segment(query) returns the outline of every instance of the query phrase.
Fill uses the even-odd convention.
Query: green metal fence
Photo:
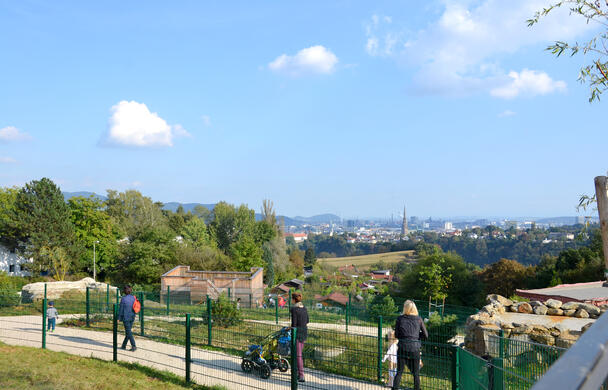
[[[146,292],[134,292],[143,306],[132,328],[139,344],[136,358],[144,362],[157,360],[158,349],[169,350],[161,360],[167,369],[179,372],[188,380],[206,384],[223,383],[237,388],[241,385],[252,388],[269,389],[308,388],[381,389],[388,378],[388,366],[381,361],[389,347],[385,339],[397,313],[385,318],[370,318],[353,303],[343,312],[310,308],[309,314],[315,325],[310,327],[303,353],[307,382],[298,383],[294,353],[288,356],[290,371],[285,373],[274,370],[268,381],[260,380],[255,373],[247,374],[241,368],[241,358],[250,345],[259,344],[272,348],[272,341],[266,337],[281,330],[289,321],[289,307],[245,308],[231,311],[221,307],[227,303],[209,298],[196,304],[176,299],[169,292],[166,297]],[[456,332],[459,325],[456,321],[447,331],[444,327],[429,328],[432,337],[422,344],[421,384],[423,389],[528,389],[562,353],[561,349],[494,336],[490,337],[495,354],[484,359],[445,341]],[[77,339],[91,337],[91,350],[103,355],[104,346],[109,347],[107,358],[115,361],[124,359],[126,353],[118,348],[122,339],[122,326],[117,320],[118,292],[107,289],[89,289],[83,294],[72,294],[53,301],[63,319],[62,328],[89,331]],[[61,348],[62,344],[75,341],[47,335],[45,320],[45,302],[21,303],[11,295],[0,294],[0,339],[39,338],[42,347]],[[413,379],[406,368],[401,385],[413,387]],[[444,317],[455,313],[457,308],[445,307]],[[31,321],[36,326],[20,326],[23,321]],[[337,318],[345,321],[330,322]]]

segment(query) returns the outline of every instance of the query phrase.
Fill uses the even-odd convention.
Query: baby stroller
[[[254,371],[258,374],[260,378],[265,379],[269,378],[273,369],[278,369],[282,372],[287,372],[290,368],[290,364],[288,360],[285,356],[289,356],[291,352],[291,336],[289,328],[285,327],[280,330],[264,337],[259,344],[250,345],[248,349],[244,354],[242,359],[241,366],[242,370],[247,373]]]

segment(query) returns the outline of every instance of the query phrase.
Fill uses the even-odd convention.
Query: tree
[[[421,266],[418,271],[418,277],[422,284],[423,294],[433,300],[444,300],[448,295],[447,291],[451,282],[451,277],[450,270],[444,270],[440,264],[435,263]],[[441,264],[444,261],[440,260]]]
[[[293,249],[289,254],[289,260],[295,269],[298,274],[301,273],[303,268],[304,264],[303,256],[301,251],[297,249]]]
[[[255,213],[244,205],[239,206],[238,208],[225,202],[220,202],[214,206],[213,214],[213,218],[209,226],[211,235],[216,242],[218,247],[227,254],[230,254],[231,246],[245,236],[253,239],[256,225],[255,218]]]
[[[16,222],[19,233],[17,237],[17,249],[27,257],[32,257],[34,261],[33,268],[39,272],[49,271],[53,269],[52,256],[47,256],[48,253],[59,253],[56,248],[62,248],[61,254],[72,260],[80,250],[76,243],[75,231],[71,219],[71,213],[59,188],[48,178],[32,181],[19,190],[16,196],[12,219]]]
[[[15,249],[17,247],[19,234],[17,221],[14,220],[15,214],[15,206],[17,195],[20,189],[16,188],[0,188],[0,243],[1,243],[11,249]]]
[[[304,257],[304,263],[306,266],[310,266],[314,265],[316,261],[316,257],[314,249],[310,246],[306,249]]]
[[[571,14],[576,15],[585,19],[587,23],[595,23],[601,27],[601,31],[596,34],[589,40],[581,44],[558,41],[546,48],[559,58],[564,52],[569,52],[571,56],[581,53],[585,54],[591,54],[596,57],[588,64],[582,67],[579,76],[579,82],[588,83],[591,91],[589,101],[599,100],[602,93],[608,89],[608,2],[603,3],[598,0],[563,0],[554,3],[535,14],[534,17],[528,20],[528,25],[533,26],[555,9],[563,7],[569,7]]]
[[[120,193],[113,190],[107,190],[106,211],[116,222],[120,227],[123,233],[130,237],[132,237],[142,230],[161,225],[166,225],[166,220],[162,212],[162,203],[155,203],[148,197],[143,196],[141,193],[135,190],[130,190]]]
[[[116,265],[115,261],[118,255],[118,245],[116,241],[119,237],[118,228],[103,209],[104,205],[102,201],[93,197],[88,198],[80,197],[69,198],[68,204],[71,214],[71,220],[75,229],[75,234],[84,249],[80,255],[79,260],[78,268],[82,270],[86,269],[91,275],[93,268],[93,245],[95,242],[95,248],[96,266],[100,275],[105,276],[106,273],[114,269]]]
[[[272,261],[266,265],[266,274],[268,275],[267,284],[272,286],[276,280],[289,279],[291,265],[285,242],[283,238],[277,236],[263,245],[264,251],[268,251],[268,253],[271,257]],[[271,281],[270,276],[271,272],[274,276]],[[270,268],[270,267],[272,267],[272,272]]]
[[[202,219],[198,217],[194,217],[184,225],[182,229],[181,234],[188,244],[193,245],[198,248],[207,246],[210,247],[215,247],[215,242],[211,238],[208,232],[208,229],[205,223]]]
[[[389,295],[384,296],[380,295],[377,295],[368,303],[367,308],[368,312],[371,319],[376,320],[380,315],[388,323],[396,318],[396,313],[398,312],[398,308],[395,304],[393,298]]]
[[[535,267],[525,266],[516,261],[503,258],[496,262],[484,268],[479,275],[484,286],[486,294],[495,293],[507,297],[512,296],[517,288],[526,288],[530,278],[533,275]]]
[[[264,267],[264,261],[262,257],[263,252],[260,246],[255,243],[250,237],[245,236],[231,246],[231,253],[234,260],[234,267],[240,271],[248,271],[253,267]]]

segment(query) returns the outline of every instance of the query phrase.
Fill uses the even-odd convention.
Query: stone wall
[[[604,312],[608,309],[608,304],[601,307],[583,303],[571,302],[564,303],[554,299],[550,299],[544,302],[537,301],[527,302],[515,302],[496,294],[490,294],[486,299],[488,303],[476,314],[469,317],[466,323],[465,348],[481,356],[488,354],[495,355],[497,347],[496,340],[491,336],[498,336],[501,330],[505,338],[566,348],[570,347],[589,326]]]

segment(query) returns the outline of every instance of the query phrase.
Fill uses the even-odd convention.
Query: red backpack
[[[140,312],[141,308],[141,304],[137,298],[138,297],[134,297],[135,299],[133,305],[133,310],[136,314]]]

